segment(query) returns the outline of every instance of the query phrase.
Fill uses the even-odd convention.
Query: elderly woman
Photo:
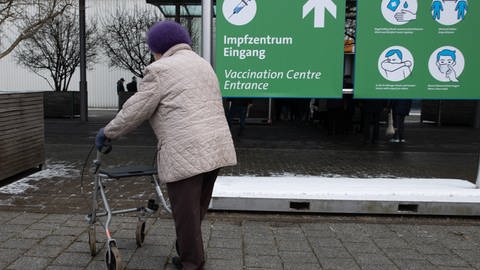
[[[176,228],[178,257],[173,258],[173,262],[180,270],[203,269],[205,263],[201,227],[201,223],[207,211],[214,184],[220,168],[236,164],[236,156],[230,131],[226,120],[217,78],[210,64],[194,52],[190,48],[191,39],[185,28],[173,21],[161,21],[151,27],[147,35],[147,43],[156,61],[146,67],[142,81],[137,92],[124,104],[123,108],[109,124],[98,132],[96,139],[97,148],[101,149],[107,139],[115,140],[133,129],[148,119],[158,140],[158,175],[161,182],[166,182]]]

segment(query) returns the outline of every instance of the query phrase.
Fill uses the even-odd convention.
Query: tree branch
[[[0,59],[1,59],[13,51],[22,41],[27,39],[31,37],[45,25],[57,17],[65,12],[68,8],[73,6],[67,2],[59,9],[61,10],[56,10],[57,5],[57,1],[55,0],[52,4],[51,8],[44,17],[38,20],[27,25],[8,47],[4,51],[0,52]],[[7,19],[12,17],[12,15],[4,17],[1,26]],[[14,7],[12,6],[7,10],[10,10]],[[9,4],[13,5],[13,1]],[[28,20],[26,17],[25,19],[27,22]]]

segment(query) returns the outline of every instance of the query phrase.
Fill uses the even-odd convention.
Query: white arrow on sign
[[[304,4],[303,9],[303,18],[305,18],[313,9],[314,11],[314,27],[317,28],[324,28],[325,22],[325,10],[326,10],[335,18],[336,18],[337,10],[336,4],[331,1],[333,0],[308,0],[308,2]]]

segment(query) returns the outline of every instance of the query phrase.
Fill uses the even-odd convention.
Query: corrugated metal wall
[[[125,78],[126,82],[129,82],[133,74],[126,70],[113,69],[108,67],[108,60],[102,55],[97,64],[87,71],[88,95],[88,103],[89,107],[98,108],[112,108],[117,107],[117,102],[116,83],[121,77]],[[0,60],[0,90],[5,91],[42,91],[51,90],[51,88],[45,80],[27,69],[15,64],[13,53]],[[129,9],[133,8],[135,5],[152,7],[150,8],[157,10],[154,6],[147,4],[145,0],[86,0],[87,10],[87,24],[90,17],[95,17],[108,12],[114,12],[117,7]],[[79,72],[75,72],[70,85],[70,91],[78,91],[79,87]]]

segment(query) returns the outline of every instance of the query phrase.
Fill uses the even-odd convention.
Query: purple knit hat
[[[188,32],[184,27],[177,23],[173,21],[161,21],[154,24],[149,30],[147,34],[147,43],[149,47],[152,52],[157,53],[163,54],[169,49],[175,45],[179,44],[184,43],[191,45],[191,39]]]

